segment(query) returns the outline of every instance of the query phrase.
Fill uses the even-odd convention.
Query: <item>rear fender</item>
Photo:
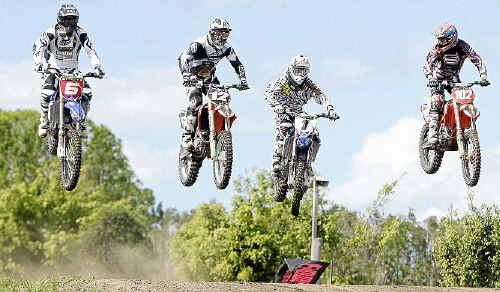
[[[80,103],[73,101],[67,101],[63,106],[69,110],[72,121],[76,123],[81,123],[85,121],[86,114],[83,108]]]

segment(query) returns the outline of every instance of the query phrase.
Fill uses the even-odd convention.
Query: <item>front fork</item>
[[[59,94],[59,120],[58,135],[58,139],[57,156],[60,158],[65,158],[66,156],[65,149],[66,151],[65,142],[66,144],[65,137],[64,116],[64,102],[62,94]]]
[[[216,133],[214,117],[215,113],[215,109],[212,109],[212,105],[213,104],[209,103],[208,117],[209,121],[209,125],[210,133],[209,137],[210,143],[210,157],[214,160],[218,159],[217,158],[216,147]],[[230,122],[229,117],[225,117],[225,128],[226,130],[230,129]],[[229,111],[229,105],[225,105],[227,114]]]
[[[457,104],[456,102],[453,104],[454,108],[454,112],[456,127],[457,134],[456,135],[459,154],[460,159],[464,158],[466,154],[464,152],[466,147],[465,146],[464,130],[462,129],[461,125],[459,109]],[[471,117],[471,129],[474,130],[475,128],[475,123],[474,118]]]
[[[215,159],[216,155],[215,143],[216,133],[215,125],[214,116],[215,109],[213,109],[212,104],[209,100],[208,106],[208,110],[209,130],[210,154],[211,159]]]

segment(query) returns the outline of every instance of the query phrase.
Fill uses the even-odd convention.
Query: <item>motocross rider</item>
[[[35,43],[33,47],[34,68],[36,72],[43,73],[40,103],[40,111],[41,115],[38,133],[41,138],[47,136],[48,124],[48,108],[50,99],[57,91],[57,76],[53,73],[47,73],[47,69],[57,69],[62,73],[69,74],[78,72],[78,59],[81,48],[84,47],[97,76],[101,78],[105,75],[95,49],[86,31],[78,25],[79,13],[77,9],[71,4],[63,4],[60,8],[57,15],[57,23],[46,30]],[[86,113],[88,112],[90,101],[92,97],[89,85],[85,82],[82,98],[82,104]],[[86,137],[87,133],[85,123],[82,128],[82,136]]]
[[[200,37],[190,44],[181,54],[178,59],[180,69],[183,79],[183,84],[187,89],[187,95],[189,102],[186,111],[186,115],[184,119],[181,118],[182,128],[182,148],[185,155],[193,146],[193,137],[195,133],[197,116],[197,109],[202,103],[202,98],[203,94],[207,94],[208,85],[212,83],[219,84],[219,81],[215,74],[216,66],[222,58],[227,58],[234,69],[240,80],[240,90],[249,89],[244,68],[233,48],[227,42],[231,29],[229,22],[221,18],[214,18],[211,23],[207,35]]]
[[[313,82],[308,76],[310,69],[310,60],[305,56],[301,54],[292,58],[287,70],[282,76],[268,86],[265,91],[266,100],[274,111],[276,124],[275,148],[273,152],[272,167],[274,178],[280,171],[281,152],[286,134],[294,130],[294,121],[296,116],[302,113],[302,107],[312,98],[319,104],[324,106],[330,119],[335,120],[339,118],[333,106],[324,94]]]
[[[438,140],[438,135],[439,119],[443,112],[444,104],[444,88],[450,93],[452,88],[448,85],[440,86],[443,81],[454,83],[460,82],[459,74],[464,62],[468,58],[475,66],[480,74],[481,85],[486,86],[490,84],[487,77],[487,70],[481,58],[471,47],[468,43],[463,40],[458,38],[458,33],[455,26],[448,23],[444,23],[435,30],[434,35],[437,41],[436,45],[429,51],[423,70],[428,82],[428,86],[431,91],[431,101],[430,116],[428,136],[428,146],[435,146]]]

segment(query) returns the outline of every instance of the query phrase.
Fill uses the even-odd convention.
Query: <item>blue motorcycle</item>
[[[289,188],[293,189],[293,197],[291,213],[295,216],[298,216],[302,197],[307,190],[312,184],[312,180],[314,175],[311,164],[315,159],[320,146],[320,142],[317,120],[320,118],[330,118],[328,114],[324,113],[318,114],[309,114],[303,113],[295,118],[294,124],[295,132],[289,124],[290,131],[285,134],[281,155],[280,171],[274,182],[275,192],[275,201],[280,202],[285,200]]]
[[[48,152],[53,155],[57,155],[60,161],[60,180],[61,184],[67,191],[71,191],[76,187],[80,173],[82,157],[82,125],[85,121],[86,117],[86,110],[83,104],[83,96],[86,94],[84,86],[86,77],[101,78],[103,77],[93,73],[82,74],[78,72],[69,74],[65,74],[56,69],[49,69],[45,74],[54,74],[57,79],[57,91],[51,99],[49,103],[48,119],[49,123],[49,127],[47,135],[48,143]]]

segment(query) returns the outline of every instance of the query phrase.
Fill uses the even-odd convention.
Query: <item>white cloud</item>
[[[420,219],[430,215],[443,216],[451,206],[464,210],[468,201],[468,190],[463,181],[457,152],[446,152],[440,171],[433,175],[425,174],[419,165],[418,152],[418,137],[422,123],[418,119],[406,118],[399,120],[394,126],[382,132],[370,134],[365,138],[361,151],[353,157],[352,173],[347,181],[331,191],[331,198],[335,201],[358,210],[366,208],[376,197],[377,191],[384,184],[398,178],[405,173],[397,187],[394,197],[386,206],[386,211],[394,213],[406,213],[409,208],[413,208]],[[500,152],[483,150],[482,154],[483,160],[481,178],[478,186],[474,188],[476,203],[490,202],[500,203],[497,193],[500,170]]]
[[[93,84],[94,97],[90,117],[100,123],[111,125],[118,125],[129,128],[144,128],[146,129],[170,126],[174,123],[177,127],[177,117],[179,110],[187,104],[187,101],[183,87],[180,84],[180,79],[178,71],[175,67],[168,70],[150,69],[137,70],[124,77],[113,77],[100,81],[94,81]]]
[[[359,84],[369,73],[373,71],[373,67],[362,63],[360,60],[354,58],[346,57],[332,57],[324,60],[321,64],[323,74],[322,79],[330,83],[332,82],[337,87],[347,86]]]
[[[124,153],[128,158],[130,164],[141,181],[145,182],[149,185],[151,184],[158,185],[167,177],[175,175],[176,168],[171,166],[177,164],[177,148],[164,149],[154,145],[138,142],[133,142],[129,143],[125,143],[123,149]]]
[[[26,109],[27,108],[39,110],[39,101],[41,81],[39,76],[33,71],[33,67],[29,61],[16,64],[0,64],[0,108],[6,110]]]
[[[260,6],[264,6],[268,9],[279,7],[287,2],[284,0],[264,0],[266,1],[258,0],[201,0],[201,3],[204,8],[211,9],[221,9],[230,7],[255,6],[259,5]]]

